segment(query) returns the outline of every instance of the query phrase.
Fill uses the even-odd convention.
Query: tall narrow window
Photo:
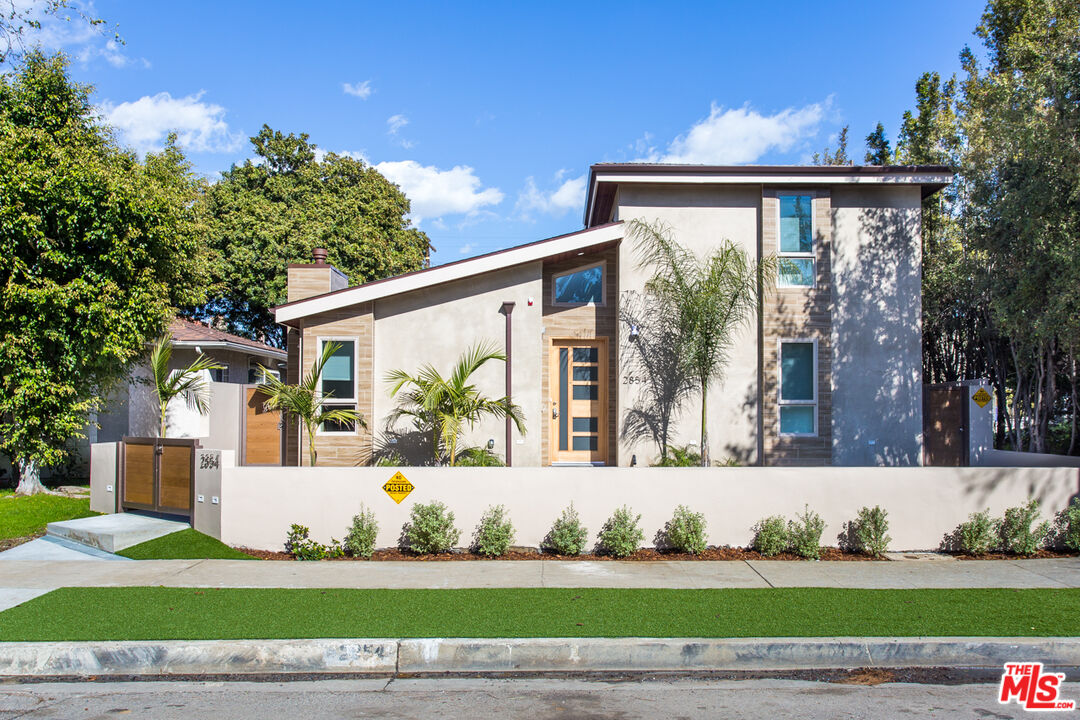
[[[817,380],[816,344],[811,341],[781,341],[779,349],[779,422],[781,435],[794,435],[811,436],[817,434]]]
[[[332,343],[338,346],[324,366],[320,381],[320,387],[324,400],[324,407],[329,410],[341,408],[356,409],[356,341],[352,339],[320,339],[320,354],[328,344]],[[355,433],[355,423],[341,423],[328,421],[321,424],[319,429],[321,433]]]
[[[556,305],[604,305],[604,263],[600,262],[564,273],[555,275],[552,282],[552,302]]]
[[[815,274],[813,211],[813,198],[809,195],[784,194],[779,196],[779,263],[777,282],[779,287],[813,287]]]

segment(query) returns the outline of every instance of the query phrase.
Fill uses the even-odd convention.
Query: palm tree
[[[311,467],[317,465],[316,431],[319,425],[326,422],[345,424],[356,423],[365,428],[366,424],[361,413],[353,408],[326,409],[325,403],[333,394],[321,392],[321,377],[325,365],[341,345],[335,342],[325,342],[322,354],[309,373],[296,385],[285,384],[267,368],[260,366],[265,382],[258,385],[258,390],[268,396],[264,406],[268,411],[279,410],[299,418],[307,433],[309,445],[309,458]]]
[[[776,270],[776,258],[768,257],[754,262],[742,248],[725,239],[716,250],[701,258],[677,243],[670,228],[664,224],[632,220],[627,225],[627,235],[635,241],[640,265],[651,267],[653,274],[644,288],[672,310],[681,342],[682,365],[701,393],[701,466],[710,465],[707,426],[707,393],[712,380],[722,381],[738,331],[752,320],[758,307],[759,293],[769,287]]]
[[[201,415],[208,414],[210,407],[210,389],[203,372],[213,369],[220,369],[224,367],[201,352],[194,362],[185,368],[169,371],[172,349],[171,337],[167,332],[155,343],[150,356],[150,363],[155,390],[158,398],[160,414],[160,437],[166,437],[167,427],[167,406],[174,398],[182,396],[189,407],[195,410]]]
[[[415,377],[402,370],[391,371],[387,376],[387,381],[393,383],[390,397],[396,397],[403,388],[408,388],[402,395],[399,406],[391,416],[392,421],[404,416],[413,417],[419,426],[431,431],[436,460],[440,461],[439,454],[443,452],[449,465],[455,465],[457,458],[457,444],[466,427],[472,428],[482,417],[511,418],[522,435],[526,432],[521,408],[506,397],[491,399],[483,396],[469,378],[489,360],[506,361],[506,355],[491,343],[480,343],[467,350],[457,361],[449,377],[445,378],[430,364],[423,365]]]

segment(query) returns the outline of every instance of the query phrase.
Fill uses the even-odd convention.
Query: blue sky
[[[958,72],[960,48],[979,44],[972,34],[985,4],[968,0],[811,3],[407,3],[145,2],[96,0],[90,10],[113,25],[126,42],[120,47],[74,23],[46,26],[45,42],[72,54],[74,78],[97,86],[96,101],[127,143],[142,151],[160,146],[167,131],[176,128],[196,169],[210,177],[251,155],[248,139],[265,123],[284,132],[307,132],[320,148],[362,157],[404,188],[413,203],[414,220],[432,237],[435,264],[580,229],[585,175],[592,162],[650,160],[715,163],[802,163],[834,140],[842,125],[851,125],[850,153],[861,160],[865,135],[881,120],[894,140],[902,112],[913,105],[915,80],[922,71]]]

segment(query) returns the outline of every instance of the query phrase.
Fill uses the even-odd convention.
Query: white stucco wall
[[[616,209],[618,220],[662,221],[671,228],[677,241],[703,257],[725,239],[735,242],[753,258],[758,258],[757,240],[761,187],[728,185],[644,185],[628,184],[620,187]],[[756,315],[738,335],[723,383],[715,382],[710,388],[707,407],[710,452],[715,461],[731,457],[748,464],[757,460],[758,392],[758,363],[757,320]],[[624,240],[620,248],[619,281],[620,293],[642,290],[652,272],[639,266],[633,241]],[[674,445],[698,444],[700,436],[700,398],[695,393],[675,422]],[[652,442],[620,443],[619,465],[628,465],[632,454],[636,454],[639,465],[647,464],[659,453]],[[636,398],[635,389],[622,383],[619,378],[619,423],[628,408],[633,407]]]
[[[832,257],[833,304],[832,327],[833,360],[832,371],[833,465],[920,465],[922,454],[921,261],[921,188],[908,186],[864,187],[832,187],[833,232]]]
[[[398,505],[381,488],[397,468],[324,468],[226,467],[224,462],[221,475],[221,539],[230,545],[280,550],[292,522],[310,526],[312,537],[321,542],[343,537],[362,503],[373,510],[379,524],[378,547],[396,546],[413,504],[441,500],[454,512],[456,525],[462,532],[460,546],[467,546],[485,508],[505,504],[516,531],[516,544],[538,547],[554,521],[572,501],[589,532],[590,547],[605,520],[623,503],[642,515],[640,524],[648,546],[680,503],[706,515],[709,544],[745,546],[752,540],[751,526],[765,516],[779,514],[792,518],[807,505],[826,521],[823,545],[836,545],[844,523],[853,520],[861,507],[879,505],[887,511],[893,550],[934,550],[972,512],[988,509],[996,516],[1034,496],[1040,499],[1044,518],[1065,507],[1078,488],[1078,469],[1068,468],[604,468],[578,467],[542,468],[400,468],[416,489]]]
[[[477,342],[489,340],[501,350],[505,348],[505,317],[500,311],[504,301],[516,302],[512,315],[512,400],[523,408],[527,433],[524,438],[514,429],[513,465],[540,466],[542,407],[541,397],[542,307],[542,263],[534,262],[376,301],[374,312],[374,430],[377,449],[397,401],[390,397],[386,375],[393,370],[401,368],[414,375],[422,365],[429,363],[446,376],[461,354]],[[462,446],[484,446],[490,438],[495,440],[494,451],[505,459],[505,425],[503,420],[489,418],[465,435]],[[496,398],[505,395],[505,364],[492,360],[472,377],[483,394]],[[407,421],[401,419],[396,426],[400,430],[409,429]]]

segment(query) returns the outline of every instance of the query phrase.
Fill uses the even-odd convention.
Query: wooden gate
[[[967,466],[969,462],[969,450],[968,433],[969,411],[968,394],[971,389],[966,386],[953,384],[925,385],[923,398],[924,450],[924,466]]]
[[[280,410],[265,410],[266,395],[255,386],[247,386],[243,389],[241,465],[283,465],[283,434]]]
[[[183,439],[124,437],[120,445],[120,474],[119,483],[121,508],[126,510],[135,509],[191,517],[194,502],[194,492],[195,450],[201,446],[197,439]]]

